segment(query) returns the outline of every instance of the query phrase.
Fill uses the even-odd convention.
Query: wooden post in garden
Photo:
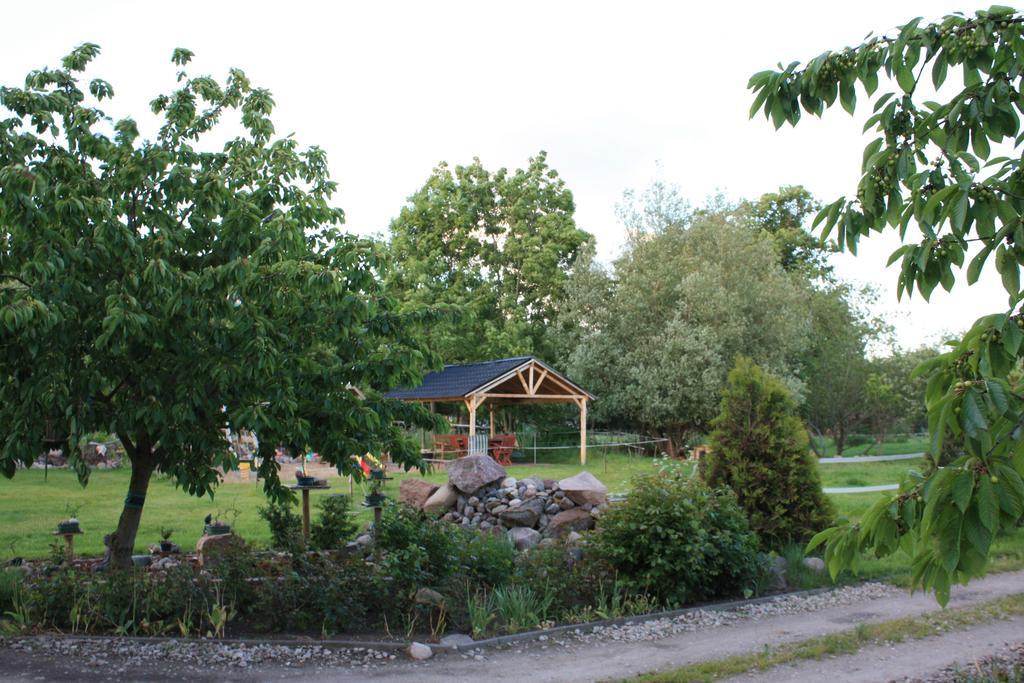
[[[578,403],[580,410],[580,464],[585,466],[587,459],[587,398],[581,398]]]
[[[310,496],[308,488],[302,488],[302,528],[303,536],[306,546],[309,542],[310,530],[310,509],[309,498]]]

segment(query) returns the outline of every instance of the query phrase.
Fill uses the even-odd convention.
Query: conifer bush
[[[834,509],[822,490],[821,481],[809,450],[807,432],[797,415],[795,402],[782,382],[768,374],[747,357],[740,357],[728,377],[718,416],[713,420],[710,441],[711,450],[701,463],[701,474],[711,487],[728,486],[736,493],[739,503],[747,513],[751,528],[758,534],[763,547],[778,550],[792,543],[803,543],[833,522]]]

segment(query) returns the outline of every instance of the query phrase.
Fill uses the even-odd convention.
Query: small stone
[[[475,507],[479,505],[480,501],[480,499],[476,496],[471,496],[471,497],[467,499],[467,505]]]
[[[412,642],[407,650],[407,654],[413,659],[418,660],[425,660],[431,658],[433,654],[432,649],[427,645],[417,642]]]
[[[501,488],[511,488],[516,486],[517,482],[515,477],[508,476],[501,480],[500,484]]]
[[[567,510],[571,509],[575,507],[575,503],[568,497],[564,497],[559,500],[559,505],[562,510]]]
[[[509,502],[508,506],[511,510],[511,508],[516,508],[522,505],[523,501],[522,500],[518,498],[514,498]]]
[[[559,505],[555,503],[552,503],[545,508],[545,513],[548,515],[554,515],[558,513],[561,509]]]
[[[802,560],[803,565],[810,570],[818,574],[824,573],[826,569],[826,565],[823,559],[816,557],[807,557]]]
[[[466,634],[456,633],[452,633],[441,638],[440,643],[442,646],[455,648],[458,649],[472,646],[475,642],[472,637]]]

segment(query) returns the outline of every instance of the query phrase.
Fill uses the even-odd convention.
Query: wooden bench
[[[462,457],[468,454],[469,450],[469,441],[468,436],[456,434],[441,434],[433,436],[434,449],[435,455],[442,460],[447,458],[449,454],[456,458]]]
[[[517,442],[515,434],[498,434],[488,440],[488,447],[490,454],[495,461],[504,466],[509,466],[513,464],[511,459],[513,450],[517,445]]]

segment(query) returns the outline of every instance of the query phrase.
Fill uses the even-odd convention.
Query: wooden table
[[[304,541],[308,547],[310,532],[310,509],[309,494],[310,490],[319,489],[328,489],[331,487],[326,483],[321,483],[309,486],[293,485],[288,487],[292,490],[298,490],[302,492],[302,528]]]

